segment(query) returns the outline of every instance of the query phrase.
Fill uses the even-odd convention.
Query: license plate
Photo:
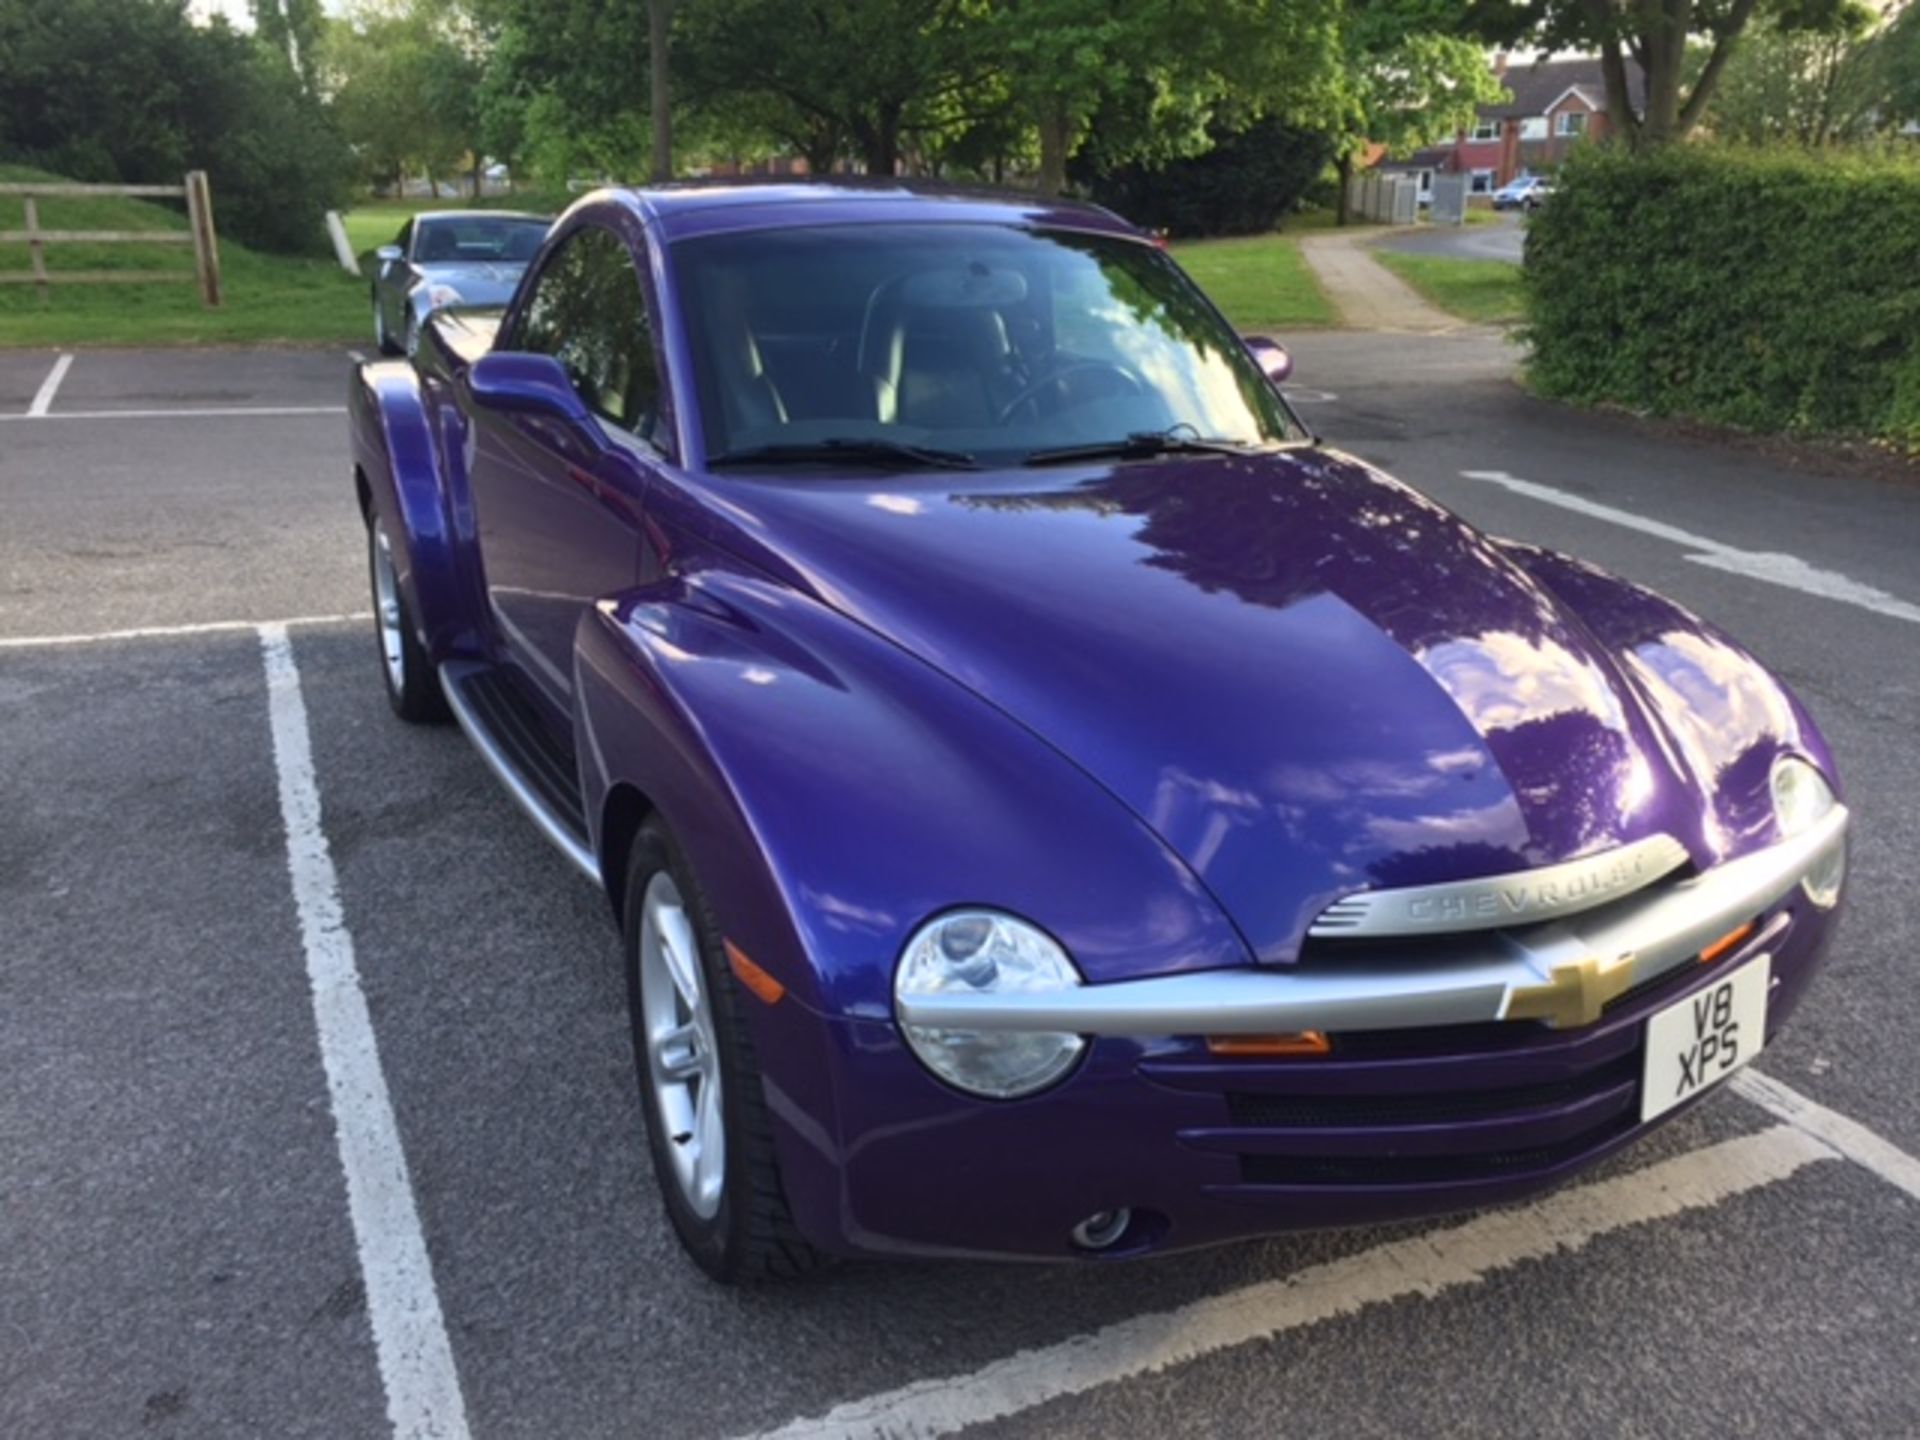
[[[1770,956],[1763,954],[1706,988],[1653,1014],[1646,1023],[1640,1120],[1650,1120],[1724,1079],[1754,1058],[1763,1044],[1770,983]]]

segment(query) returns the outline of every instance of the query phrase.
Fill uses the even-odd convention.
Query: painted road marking
[[[300,616],[268,622],[252,621],[220,621],[134,628],[100,632],[11,637],[0,637],[0,649],[51,648],[143,639],[174,637],[240,631],[257,632],[265,627],[281,629],[295,625],[318,625],[363,622],[372,619],[371,612],[353,612],[341,614]]]
[[[343,415],[347,411],[345,406],[326,406],[211,407],[195,408],[72,411],[52,413],[30,411],[23,415],[0,415],[0,421],[37,419],[70,421],[77,420],[241,417],[269,417]]]
[[[72,364],[75,357],[70,353],[60,353],[56,359],[52,368],[33,398],[23,418],[37,418],[46,417],[59,388]]]
[[[1685,557],[1694,563],[1858,607],[1893,618],[1920,624],[1920,606],[1834,571],[1820,569],[1795,556],[1781,553],[1745,551],[1669,524],[1520,478],[1499,470],[1461,470],[1465,478],[1494,484],[1520,495],[1667,540],[1692,552]]]
[[[1461,1225],[1426,1233],[1164,1312],[1136,1317],[1052,1346],[1023,1351],[968,1375],[920,1382],[837,1407],[821,1417],[797,1421],[759,1438],[937,1436],[1019,1413],[1054,1400],[1169,1368],[1221,1350],[1297,1330],[1403,1298],[1435,1296],[1529,1261],[1579,1251],[1599,1236],[1713,1205],[1784,1179],[1815,1162],[1840,1158],[1838,1151],[1800,1126],[1784,1124],[1712,1145],[1625,1175],[1563,1191],[1529,1207],[1496,1212]]]
[[[374,1034],[340,900],[337,878],[324,831],[300,678],[284,625],[258,626],[266,674],[273,751],[287,841],[287,861],[309,975],[317,1031],[389,1421],[399,1440],[465,1440],[469,1433],[464,1403]]]
[[[1920,1160],[1853,1120],[1820,1104],[1767,1075],[1749,1067],[1732,1078],[1729,1085],[1744,1098],[1823,1143],[1916,1199],[1920,1199]]]

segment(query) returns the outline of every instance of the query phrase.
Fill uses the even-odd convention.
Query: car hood
[[[502,304],[510,300],[525,269],[524,263],[461,263],[418,266],[418,288],[443,284],[459,292],[463,304]]]
[[[947,674],[1050,743],[1147,822],[1215,894],[1262,962],[1293,962],[1312,918],[1333,899],[1356,890],[1478,877],[1564,861],[1665,831],[1701,855],[1701,797],[1620,667],[1580,622],[1494,543],[1419,494],[1348,457],[1305,447],[1256,456],[1161,460],[1079,471],[1043,469],[869,482],[729,479],[724,490],[732,516],[766,540],[799,584]]]

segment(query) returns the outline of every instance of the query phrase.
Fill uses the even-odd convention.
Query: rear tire
[[[447,703],[431,660],[416,638],[414,621],[399,582],[384,522],[375,515],[368,523],[369,562],[376,638],[380,652],[382,677],[389,702],[397,716],[410,723],[435,723],[449,718]]]
[[[656,1181],[669,1220],[683,1248],[708,1275],[727,1283],[798,1277],[821,1266],[825,1258],[798,1234],[785,1197],[741,987],[724,964],[721,932],[708,900],[671,833],[657,817],[647,821],[631,846],[623,909],[631,1026],[640,1095]]]

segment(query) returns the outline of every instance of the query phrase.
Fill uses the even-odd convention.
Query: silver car
[[[548,217],[505,211],[444,211],[417,215],[403,226],[393,242],[378,248],[371,290],[376,343],[383,354],[411,353],[426,319],[434,310],[451,305],[505,305],[511,298],[523,271],[536,253],[551,223]]]

